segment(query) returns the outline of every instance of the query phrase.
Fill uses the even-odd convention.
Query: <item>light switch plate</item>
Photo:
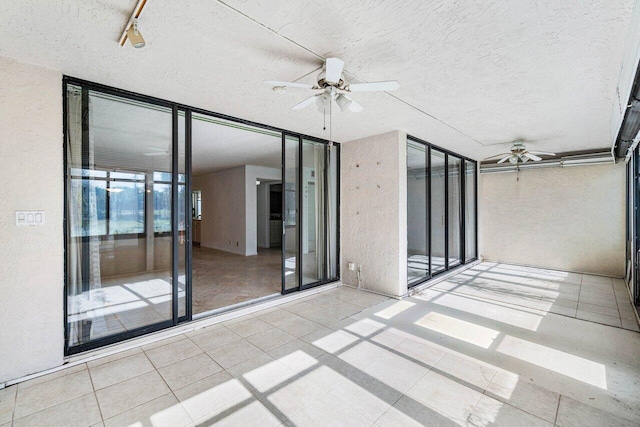
[[[44,211],[40,210],[31,210],[27,211],[15,211],[15,225],[20,226],[28,226],[45,225],[45,215]]]

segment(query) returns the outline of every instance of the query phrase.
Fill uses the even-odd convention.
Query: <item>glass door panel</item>
[[[186,166],[187,158],[186,154],[185,125],[186,120],[184,111],[178,111],[178,138],[177,163],[178,167],[177,184],[177,227],[178,231],[177,240],[178,265],[177,274],[177,279],[178,317],[183,318],[187,313],[187,300],[186,296],[187,290],[187,257],[189,241],[188,230],[188,223],[190,220],[190,213],[191,209],[187,206],[187,185],[186,178],[187,168]]]
[[[173,115],[171,109],[115,96],[68,84],[67,88],[66,183],[67,188],[66,213],[67,235],[66,259],[67,279],[67,348],[80,347],[123,334],[133,335],[150,330],[153,326],[170,325],[173,317],[171,214]]]
[[[431,195],[430,200],[431,204],[430,208],[431,240],[431,270],[433,275],[446,270],[445,255],[446,257],[446,225],[445,221],[446,189],[445,184],[446,174],[445,153],[432,148],[431,150]]]
[[[282,244],[283,262],[283,293],[298,289],[300,285],[299,278],[298,245],[300,232],[299,225],[299,172],[300,154],[299,149],[300,141],[298,137],[286,135],[283,140],[283,156],[284,160],[283,171],[283,221],[284,231]]]
[[[427,147],[423,144],[407,139],[407,239],[408,285],[416,284],[429,277],[428,226],[427,222],[428,216],[427,186],[428,188]]]
[[[449,259],[448,268],[455,267],[461,263],[461,249],[462,211],[461,207],[462,199],[461,183],[462,173],[462,159],[448,155],[448,166],[447,170],[448,178],[448,253]]]
[[[465,246],[465,252],[466,258],[465,262],[467,262],[477,258],[476,247],[476,225],[475,221],[476,215],[476,207],[475,203],[476,197],[476,163],[466,160],[465,161]]]
[[[307,140],[303,140],[302,164],[303,164],[301,189],[302,195],[302,237],[301,258],[302,286],[324,280],[327,276],[326,265],[326,234],[324,218],[325,214],[326,175],[325,170],[325,144]]]

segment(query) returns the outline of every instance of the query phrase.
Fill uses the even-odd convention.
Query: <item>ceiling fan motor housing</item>
[[[344,77],[345,76],[341,75],[339,81],[336,83],[332,83],[327,81],[326,78],[326,71],[323,70],[322,72],[318,74],[317,79],[319,89],[320,88],[334,87],[338,88],[342,88],[344,85]]]

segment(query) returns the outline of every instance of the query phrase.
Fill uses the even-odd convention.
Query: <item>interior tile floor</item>
[[[192,259],[193,307],[193,313],[201,313],[266,296],[280,293],[282,286],[282,253],[280,249],[269,249],[259,248],[257,256],[244,256],[207,248],[194,246]]]
[[[640,333],[554,312],[517,299],[531,297],[515,293],[526,276],[544,289],[565,284],[589,286],[595,279],[549,271],[483,263],[447,281],[465,280],[464,286],[484,283],[498,273],[503,283],[513,279],[514,289],[503,288],[504,299],[434,287],[399,301],[343,286],[236,319],[83,364],[0,390],[0,426],[42,426],[189,426],[193,425],[274,426],[492,426],[637,426],[640,422]],[[553,303],[551,293],[544,298]]]

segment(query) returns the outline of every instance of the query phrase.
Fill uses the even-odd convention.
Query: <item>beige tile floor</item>
[[[343,286],[280,306],[83,364],[0,390],[0,426],[188,426],[193,425],[272,426],[411,426],[416,425],[509,426],[637,426],[640,422],[640,333],[525,306],[513,296],[508,302],[434,288],[403,300],[394,300]],[[555,283],[552,272],[526,270],[541,283]],[[495,272],[497,266],[482,263],[464,275]]]
[[[640,330],[633,311],[625,283],[622,279],[510,265],[485,262],[479,267],[465,271],[447,280],[434,285],[433,289],[485,299],[504,302],[586,320],[636,331]]]

